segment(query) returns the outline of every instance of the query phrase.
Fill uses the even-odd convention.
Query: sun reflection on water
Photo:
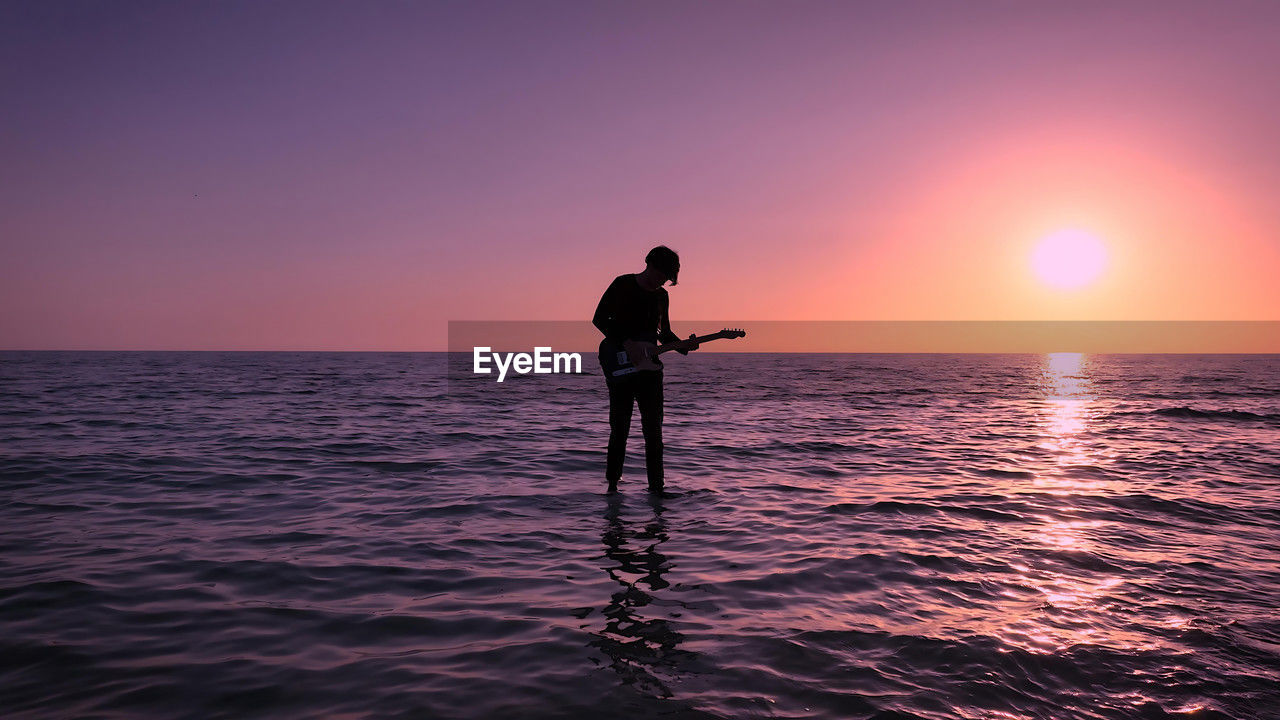
[[[1044,418],[1045,434],[1040,446],[1054,455],[1058,466],[1089,465],[1093,459],[1092,449],[1081,437],[1087,428],[1087,423],[1094,399],[1091,384],[1086,374],[1085,359],[1081,353],[1056,353],[1046,356],[1046,367],[1043,373],[1042,385],[1048,412]]]
[[[1041,380],[1044,413],[1041,419],[1042,437],[1037,445],[1053,458],[1052,467],[1036,476],[1035,489],[1062,499],[1037,518],[1022,541],[1027,562],[1013,565],[1017,585],[1033,592],[1033,604],[1024,605],[1021,612],[1010,612],[998,635],[1010,647],[1038,653],[1058,653],[1082,644],[1134,647],[1140,640],[1115,631],[1107,618],[1107,595],[1124,583],[1124,579],[1106,572],[1096,537],[1109,524],[1101,520],[1075,518],[1070,498],[1100,492],[1106,483],[1095,474],[1074,472],[1082,468],[1098,469],[1107,462],[1106,455],[1089,434],[1096,401],[1086,356],[1078,353],[1047,354]],[[1081,566],[1095,565],[1098,569],[1085,569]]]

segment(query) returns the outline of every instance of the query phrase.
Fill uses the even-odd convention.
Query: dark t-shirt
[[[669,297],[667,291],[660,287],[649,292],[639,285],[635,273],[617,276],[604,293],[593,316],[593,324],[610,340],[621,342],[629,339],[655,343],[673,341],[680,339],[671,331],[668,313],[669,307]]]

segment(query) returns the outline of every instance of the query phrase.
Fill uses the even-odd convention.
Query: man
[[[662,287],[667,281],[676,286],[680,266],[678,254],[663,245],[652,249],[645,258],[646,266],[644,272],[617,276],[603,295],[593,316],[593,323],[606,337],[601,346],[602,364],[605,351],[615,351],[628,341],[655,343],[678,341],[669,324],[669,293]],[[664,489],[662,426],[663,412],[663,376],[660,368],[614,377],[606,373],[610,403],[610,433],[606,466],[608,492],[615,492],[621,477],[634,404],[639,406],[644,443],[649,492],[661,494]],[[698,347],[692,343],[687,349],[677,350],[683,354]]]

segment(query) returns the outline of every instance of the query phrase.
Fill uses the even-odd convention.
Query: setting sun
[[[1031,263],[1037,277],[1046,284],[1059,289],[1078,289],[1095,281],[1105,270],[1107,262],[1107,251],[1101,240],[1089,232],[1073,229],[1056,232],[1046,236],[1038,242],[1031,256]]]

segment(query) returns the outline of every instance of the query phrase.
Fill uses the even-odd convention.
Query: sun
[[[1031,265],[1037,277],[1046,284],[1052,287],[1065,290],[1080,289],[1092,283],[1100,277],[1107,265],[1107,251],[1102,241],[1095,235],[1084,230],[1068,229],[1052,233],[1040,239],[1031,255]]]

